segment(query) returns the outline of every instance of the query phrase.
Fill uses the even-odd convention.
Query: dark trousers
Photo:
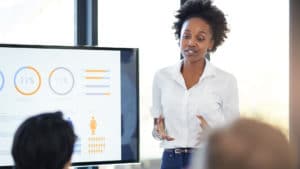
[[[189,167],[192,156],[192,153],[190,152],[184,152],[178,153],[173,150],[175,149],[167,149],[165,150],[164,150],[162,158],[161,169],[188,169]]]

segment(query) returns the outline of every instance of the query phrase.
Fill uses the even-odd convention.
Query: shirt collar
[[[216,69],[208,59],[205,59],[206,64],[205,65],[204,71],[201,78],[212,77],[216,76]]]
[[[208,77],[212,77],[216,76],[216,69],[210,62],[206,57],[205,59],[205,67],[200,79],[203,79]],[[178,76],[182,76],[181,72],[181,68],[183,63],[183,60],[182,60],[177,64],[176,64],[173,70],[175,72],[171,73],[176,76],[174,78],[178,79]]]

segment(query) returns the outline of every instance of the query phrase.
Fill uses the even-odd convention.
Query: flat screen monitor
[[[0,163],[0,167],[10,167],[14,165],[11,153],[11,149],[14,133],[19,125],[30,116],[46,112],[62,111],[65,119],[69,121],[74,127],[75,132],[78,137],[75,144],[72,159],[72,166],[79,166],[118,163],[134,163],[139,162],[139,92],[138,49],[134,48],[113,48],[91,47],[49,46],[0,44]]]

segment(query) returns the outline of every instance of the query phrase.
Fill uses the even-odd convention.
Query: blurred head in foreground
[[[63,169],[69,167],[74,145],[76,138],[72,125],[68,121],[64,120],[61,112],[57,112],[53,113],[45,113],[33,116],[25,120],[18,128],[14,136],[12,148],[12,154],[15,164],[15,169]]]
[[[193,169],[269,169],[295,169],[295,154],[285,135],[279,130],[268,124],[250,119],[239,119],[227,128],[223,128],[215,131],[209,136],[206,149],[204,152],[198,152],[194,157],[194,162]],[[197,160],[197,158],[202,158],[202,160]]]

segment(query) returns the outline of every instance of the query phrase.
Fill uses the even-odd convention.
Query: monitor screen
[[[139,161],[139,102],[138,59],[138,49],[134,48],[111,48],[89,47],[48,46],[26,45],[14,45],[0,44],[0,139],[0,167],[9,167],[14,165],[11,153],[11,149],[14,133],[19,125],[28,117],[40,113],[47,112],[62,111],[65,119],[69,121],[74,127],[75,132],[78,137],[75,144],[72,159],[72,166],[92,165],[116,163],[130,163]]]

